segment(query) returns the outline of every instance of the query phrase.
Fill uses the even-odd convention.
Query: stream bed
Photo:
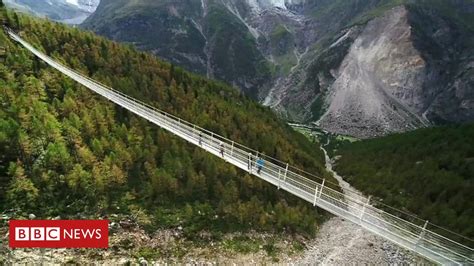
[[[358,225],[338,217],[333,217],[319,227],[317,235],[314,239],[307,244],[307,249],[297,261],[297,264],[302,264],[343,265],[368,264],[372,265],[377,264],[401,264],[405,265],[410,264],[426,263],[407,251],[386,240],[367,231]],[[320,146],[325,155],[326,169],[328,172],[332,173],[345,193],[349,190],[354,191],[362,198],[366,200],[362,193],[356,190],[339,175],[333,170],[334,162],[329,156],[324,146]]]

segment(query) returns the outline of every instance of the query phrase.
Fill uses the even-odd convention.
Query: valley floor
[[[379,237],[368,232],[357,225],[351,222],[338,217],[333,217],[323,225],[315,239],[308,244],[308,248],[301,257],[297,260],[297,264],[346,265],[361,264],[366,265],[395,264],[399,265],[412,264],[427,263],[409,252]],[[355,190],[336,173],[333,169],[333,162],[329,157],[327,151],[322,147],[325,154],[327,170],[335,176],[344,191],[349,190]],[[363,196],[359,191],[359,196]]]

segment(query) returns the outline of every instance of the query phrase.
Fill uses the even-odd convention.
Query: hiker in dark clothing
[[[256,163],[257,165],[257,172],[259,175],[264,166],[264,162],[265,163],[263,159],[261,157],[259,158],[258,158]]]
[[[202,132],[200,132],[199,135],[199,140],[198,141],[200,146],[202,146]]]
[[[225,152],[224,147],[224,145],[221,141],[220,148],[220,152],[222,157],[224,157],[224,150]]]

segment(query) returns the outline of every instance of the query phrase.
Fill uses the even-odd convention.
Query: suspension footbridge
[[[309,178],[309,174],[271,157],[265,156],[265,163],[262,165],[257,151],[223,137],[126,95],[100,83],[63,65],[36,49],[11,30],[6,29],[10,37],[46,63],[94,92],[104,97],[110,101],[151,122],[192,144],[197,146],[239,168],[273,185],[278,189],[284,190],[316,206],[359,225],[363,228],[419,255],[439,264],[450,265],[474,265],[474,249],[456,240],[458,236],[453,233],[442,234],[429,229],[427,221],[421,224],[415,222],[372,206],[366,199],[355,193],[348,192],[343,193],[328,186],[325,180],[315,181]]]

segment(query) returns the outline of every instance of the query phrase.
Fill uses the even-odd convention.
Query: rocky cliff
[[[303,64],[273,88],[267,99],[268,103],[290,119],[317,123],[322,127],[332,132],[357,136],[363,138],[410,130],[416,128],[440,123],[465,122],[474,121],[473,73],[473,28],[469,18],[473,16],[473,2],[454,1],[441,7],[421,4],[409,4],[376,10],[380,13],[376,15],[368,13],[361,17],[355,17],[352,24],[344,28],[327,42],[319,41],[320,47],[311,51]]]
[[[147,50],[181,67],[231,84],[270,107],[289,120],[307,123],[316,123],[329,131],[361,137],[369,137],[408,130],[433,124],[460,123],[474,120],[473,93],[474,2],[470,0],[369,0],[365,1],[301,0],[184,0],[180,1],[124,0],[102,0],[96,12],[84,23],[84,27],[118,41],[130,43],[143,50]]]
[[[326,100],[328,108],[319,121],[320,125],[332,132],[368,137],[373,134],[386,133],[394,131],[404,131],[424,125],[428,125],[429,121],[422,116],[428,105],[426,91],[422,90],[424,81],[430,78],[426,68],[426,63],[411,41],[412,32],[408,20],[408,13],[405,7],[396,7],[382,16],[370,21],[364,28],[352,44],[340,66],[333,70],[333,83],[329,86]]]

